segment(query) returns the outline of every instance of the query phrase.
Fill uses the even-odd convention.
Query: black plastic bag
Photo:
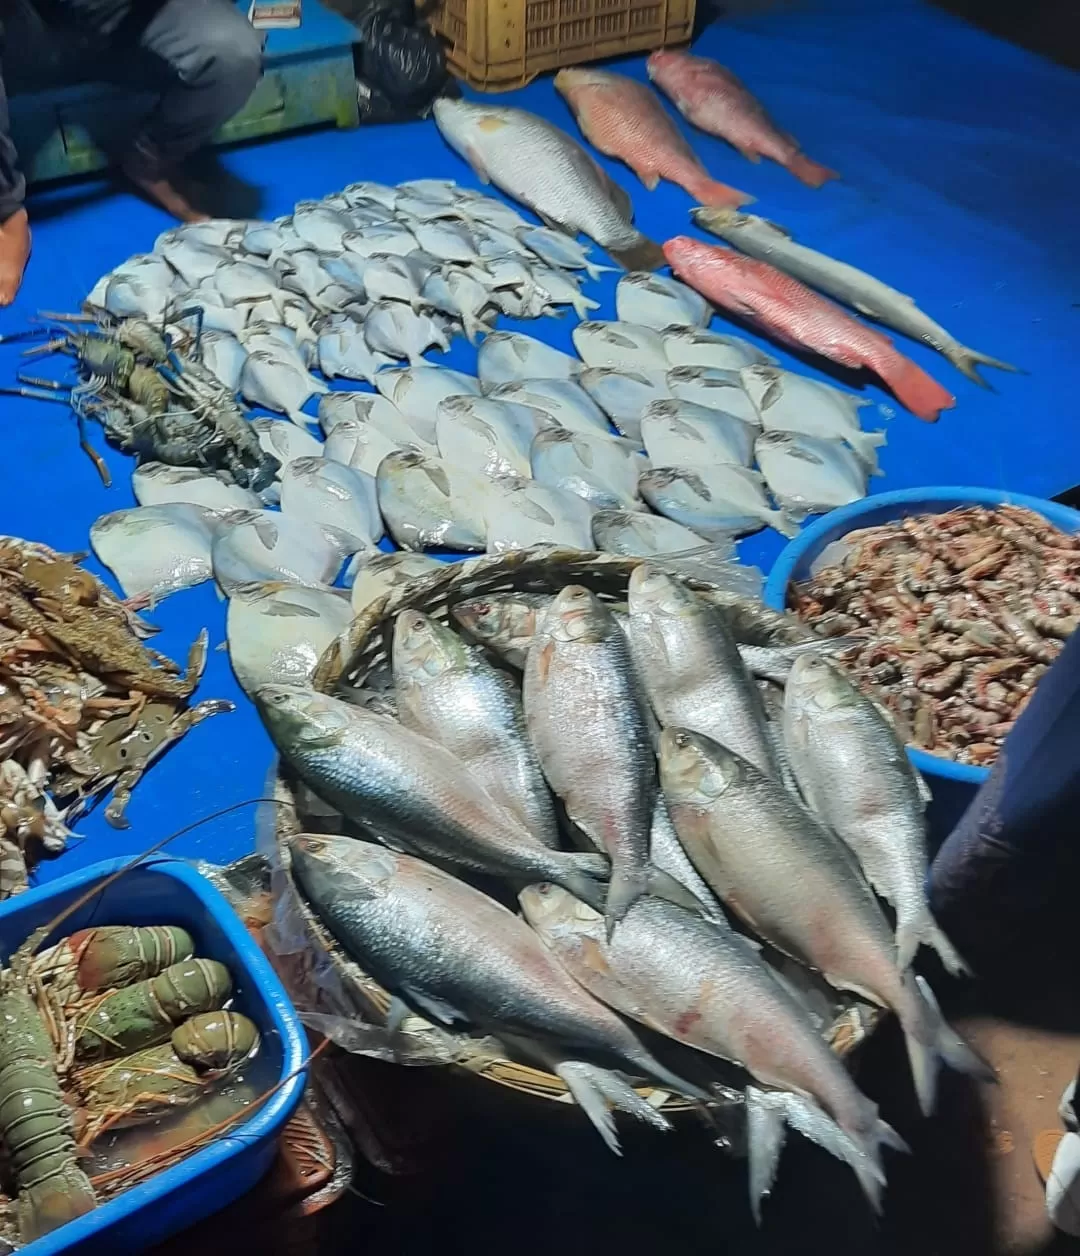
[[[435,98],[447,87],[448,79],[444,51],[437,37],[425,26],[416,23],[412,7],[381,7],[366,16],[360,25],[361,40],[357,61],[357,75],[361,121],[392,121],[416,117],[426,112]]]

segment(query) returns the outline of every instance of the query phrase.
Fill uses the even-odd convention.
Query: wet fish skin
[[[693,470],[676,467],[654,467],[643,475],[639,483],[641,494],[655,511],[711,540],[719,540],[757,531],[768,524],[786,536],[796,535],[797,528],[783,511],[772,509],[764,495],[762,478],[758,473],[734,464],[713,464]]]
[[[586,320],[573,329],[572,337],[575,348],[587,367],[663,370],[668,366],[663,337],[652,328],[636,324],[614,321]]]
[[[581,369],[581,363],[576,359],[531,336],[509,332],[493,332],[483,339],[477,354],[477,372],[483,391],[488,394],[499,385],[537,378],[552,379],[573,379]]]
[[[845,311],[769,264],[681,235],[665,243],[665,254],[674,272],[721,308],[729,310],[787,346],[809,349],[849,368],[867,367],[882,378],[904,406],[924,421],[936,421],[942,410],[955,406],[955,398],[912,361],[901,354],[891,340],[848,315]]]
[[[712,178],[648,86],[627,77],[590,67],[559,70],[554,79],[555,88],[566,99],[585,138],[602,153],[625,162],[651,192],[663,179],[676,183],[703,205],[737,207],[755,199]]]
[[[779,778],[779,771],[760,698],[721,613],[704,601],[679,580],[645,562],[634,569],[629,581],[630,641],[634,660],[660,724],[691,729],[721,742],[753,763],[767,776]]]
[[[647,271],[635,271],[622,277],[616,287],[616,308],[619,321],[639,324],[661,332],[678,325],[706,327],[712,315],[711,309],[702,296],[691,287],[663,275],[657,275]]]
[[[547,779],[563,801],[570,819],[612,858],[612,878],[605,911],[609,931],[614,927],[634,901],[648,890],[649,878],[649,833],[658,789],[647,707],[643,701],[626,638],[605,606],[584,587],[567,585],[545,611],[526,659],[523,681],[523,700],[528,729]]]
[[[260,688],[254,696],[263,721],[283,758],[320,798],[360,825],[427,858],[448,861],[473,872],[530,881],[538,878],[572,886],[587,900],[597,901],[608,864],[603,855],[552,851],[491,798],[460,761],[443,746],[389,718],[325,695],[294,686],[273,685]]]
[[[870,399],[846,392],[809,377],[768,365],[751,365],[740,370],[740,380],[758,415],[764,431],[798,432],[822,438],[842,439],[854,450],[871,474],[882,475],[876,450],[886,443],[886,433],[862,431],[860,424],[860,410],[871,403]]]
[[[531,456],[532,474],[538,482],[574,493],[598,509],[645,509],[637,491],[639,477],[647,465],[634,444],[599,435],[595,437],[556,428],[538,433],[533,442]]]
[[[384,529],[378,505],[375,476],[325,457],[295,458],[282,469],[280,497],[282,513],[345,531],[371,545],[382,537]]]
[[[218,515],[202,506],[188,503],[166,503],[110,512],[99,517],[90,528],[90,540],[96,556],[117,577],[126,598],[148,598],[152,604],[181,589],[191,587],[209,579],[212,573],[211,555]]]
[[[701,548],[704,543],[701,537],[687,528],[663,517],[637,511],[603,510],[596,513],[592,520],[594,542],[601,551],[632,557],[647,557],[663,554],[681,553]]]
[[[752,426],[760,426],[759,416],[743,385],[741,372],[710,367],[690,366],[671,367],[666,375],[669,391],[676,399],[729,414]]]
[[[672,465],[694,467],[707,463],[734,463],[748,467],[753,460],[755,438],[759,430],[733,414],[677,399],[662,399],[649,404],[641,414],[641,436],[650,460],[657,465]]]
[[[488,490],[479,477],[441,459],[410,452],[388,453],[379,464],[376,476],[379,507],[391,535],[402,548],[415,550],[438,546],[462,550],[482,550],[485,545]]]
[[[349,625],[353,616],[348,601],[340,591],[289,585],[283,582],[265,581],[234,587],[228,602],[226,629],[230,661],[242,688],[250,695],[260,686],[270,683],[308,684],[323,652]]]
[[[673,1039],[744,1067],[761,1084],[813,1098],[819,1121],[835,1121],[850,1142],[842,1149],[825,1140],[830,1149],[852,1165],[875,1208],[884,1183],[879,1146],[903,1146],[901,1139],[878,1116],[877,1106],[858,1090],[843,1065],[818,1034],[805,1011],[783,987],[753,947],[725,923],[711,921],[655,896],[638,899],[610,940],[606,940],[600,916],[556,886],[532,886],[519,895],[525,916],[566,968],[593,995],[621,1013]],[[751,1145],[751,1163],[760,1151]]]
[[[896,732],[876,706],[857,690],[838,667],[819,655],[810,654],[795,661],[785,689],[784,736],[792,766],[804,798],[817,815],[852,848],[872,886],[896,908],[898,965],[909,967],[920,944],[932,946],[953,975],[966,972],[966,965],[932,918],[924,889],[927,867],[925,800],[920,783]]]
[[[395,619],[393,643],[393,671],[399,718],[403,725],[438,742],[459,759],[499,806],[504,807],[543,844],[557,850],[559,833],[553,802],[528,736],[523,714],[519,687],[508,673],[491,665],[477,648],[468,646],[455,632],[416,611],[404,610]]]
[[[925,982],[900,969],[892,930],[847,844],[819,822],[788,790],[718,743],[691,731],[668,727],[661,736],[660,766],[664,795],[681,842],[707,883],[761,936],[786,953],[817,969],[834,987],[851,990],[896,1012],[906,1039],[916,1090],[924,1113],[933,1109],[938,1068],[942,1060],[958,1070],[986,1078],[987,1068],[944,1021]]]
[[[768,263],[796,279],[902,334],[927,344],[940,352],[970,379],[981,386],[987,386],[977,369],[980,364],[1014,372],[1017,368],[964,345],[921,310],[913,299],[856,267],[797,243],[786,229],[756,215],[716,212],[706,209],[694,209],[691,214],[697,225],[727,241],[747,255]]]
[[[289,845],[294,873],[310,901],[349,954],[391,992],[438,1024],[464,1024],[494,1034],[562,1074],[609,1146],[616,1152],[619,1145],[605,1104],[605,1078],[621,1085],[620,1105],[660,1128],[668,1127],[615,1076],[592,1068],[584,1079],[582,1060],[614,1058],[636,1074],[650,1076],[679,1092],[701,1095],[655,1060],[621,1019],[589,995],[556,961],[533,930],[515,914],[468,885],[421,861],[351,839],[301,835]]]
[[[577,494],[521,477],[505,476],[493,482],[487,498],[485,545],[490,554],[545,544],[550,544],[584,550],[590,548],[592,505]]]
[[[442,98],[436,101],[433,111],[436,123],[449,145],[466,158],[479,175],[530,208],[550,224],[556,224],[570,235],[587,234],[628,269],[652,269],[662,264],[658,247],[631,225],[628,199],[599,168],[590,155],[566,134],[539,117],[519,109]]]
[[[641,433],[641,416],[646,407],[654,401],[671,397],[665,371],[635,370],[631,371],[624,368],[590,367],[580,372],[579,383],[607,415],[621,434],[634,441],[639,441]]]
[[[430,575],[442,566],[439,560],[426,555],[406,550],[378,554],[366,561],[356,573],[350,593],[350,602],[353,614],[357,615],[364,611],[378,599],[400,585],[418,577]]]
[[[777,360],[745,339],[691,326],[675,326],[667,329],[663,334],[664,351],[670,366],[701,366],[727,370],[738,369],[755,364],[775,365]]]
[[[492,399],[530,406],[543,412],[567,429],[592,433],[610,434],[610,426],[604,413],[576,381],[533,379],[499,385],[488,394]]]
[[[778,129],[760,103],[731,71],[711,60],[672,50],[659,50],[648,57],[647,68],[648,77],[668,96],[687,119],[702,130],[725,139],[751,161],[758,161],[760,156],[768,157],[786,168],[802,182],[816,188],[839,175],[804,155],[794,138]]]
[[[468,599],[451,605],[450,612],[452,617],[469,638],[491,649],[513,666],[520,670],[524,669],[528,651],[537,633],[540,620],[552,600],[548,594],[506,593]]]
[[[856,454],[839,440],[824,439],[799,433],[769,432],[759,436],[754,444],[757,461],[773,496],[785,512],[795,520],[810,514],[819,514],[861,499],[867,495],[867,469]]]

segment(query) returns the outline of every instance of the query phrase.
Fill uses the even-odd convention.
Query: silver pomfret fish
[[[783,726],[790,762],[804,798],[817,815],[852,848],[872,886],[895,907],[897,917],[896,940],[900,967],[910,966],[921,943],[934,947],[951,973],[965,972],[966,966],[931,916],[924,887],[927,870],[925,801],[919,780],[895,731],[875,705],[858,691],[836,666],[819,657],[805,656],[796,661],[786,682]]]
[[[547,780],[563,801],[570,819],[612,858],[612,879],[605,910],[611,929],[635,899],[646,891],[649,880],[649,834],[658,786],[648,715],[625,637],[610,611],[586,588],[569,585],[558,594],[544,613],[526,660],[522,689],[527,725]]]
[[[582,233],[592,238],[628,269],[655,270],[665,264],[660,248],[632,226],[629,199],[579,143],[544,119],[521,109],[443,98],[436,101],[433,111],[437,126],[449,145],[467,160],[481,178],[492,183],[571,236]]]
[[[897,1135],[879,1119],[876,1106],[857,1089],[845,1067],[817,1033],[807,1013],[783,987],[751,945],[727,925],[718,926],[677,905],[651,896],[637,900],[609,942],[598,914],[556,886],[530,886],[519,897],[526,917],[565,967],[591,994],[628,1017],[691,1047],[743,1066],[762,1085],[812,1097],[819,1141],[851,1164],[876,1207],[884,1179],[879,1160],[879,1144],[903,1146]],[[754,1161],[768,1150],[755,1144],[755,1122],[750,1120],[751,1183],[773,1176]],[[835,1122],[846,1137],[830,1127]]]
[[[864,315],[930,346],[940,352],[970,379],[986,387],[976,368],[983,365],[1014,372],[1015,367],[965,346],[921,310],[912,298],[853,266],[797,243],[785,229],[759,216],[720,209],[697,208],[690,213],[697,225],[725,240],[747,255],[770,264],[808,285],[854,308]]]
[[[661,738],[660,760],[663,791],[680,840],[706,881],[758,934],[788,954],[819,970],[834,987],[853,991],[895,1011],[905,1035],[917,1093],[924,1112],[932,1111],[940,1060],[964,1072],[987,1076],[986,1067],[943,1020],[926,983],[901,970],[890,925],[848,847],[782,786],[727,749],[694,732],[667,727]]]
[[[283,757],[313,791],[353,821],[430,858],[450,861],[472,871],[525,880],[543,879],[570,886],[588,901],[603,897],[595,879],[606,874],[604,856],[553,851],[537,839],[514,816],[497,804],[451,753],[438,744],[387,717],[322,694],[289,686],[265,686],[257,691],[256,699],[262,718]]]
[[[780,776],[760,697],[721,614],[675,578],[644,563],[633,571],[629,584],[630,636],[635,663],[660,724],[694,729],[730,747],[769,776]]]
[[[449,1026],[461,1022],[523,1048],[560,1073],[612,1149],[619,1150],[605,1099],[662,1129],[668,1123],[613,1073],[584,1065],[592,1056],[618,1060],[635,1073],[647,1075],[682,1093],[701,1094],[657,1062],[622,1020],[586,992],[560,965],[525,921],[477,890],[422,861],[349,838],[300,835],[290,845],[293,871],[309,901],[349,954],[392,993],[435,1022]]]
[[[405,726],[436,741],[460,759],[491,797],[514,816],[547,847],[558,848],[559,834],[553,802],[527,734],[518,686],[507,673],[489,664],[478,648],[468,646],[456,633],[417,611],[405,610],[396,617],[393,641],[393,671],[399,718]]]

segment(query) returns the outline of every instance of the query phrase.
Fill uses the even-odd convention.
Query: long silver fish
[[[900,967],[909,966],[921,944],[932,946],[952,973],[963,973],[967,967],[931,916],[924,887],[927,870],[925,794],[896,732],[876,706],[858,691],[838,668],[821,657],[805,656],[796,661],[786,683],[783,730],[791,764],[804,798],[821,819],[851,846],[872,886],[893,904],[897,914],[896,942]]]
[[[609,610],[586,588],[570,584],[559,593],[545,612],[525,662],[523,696],[527,725],[547,779],[564,803],[569,817],[612,861],[612,877],[605,910],[609,929],[613,929],[630,905],[650,887],[649,835],[658,789],[649,716],[625,636]]]
[[[392,665],[400,721],[407,727],[438,742],[459,759],[495,801],[517,818],[537,839],[554,849],[559,845],[558,825],[552,799],[526,730],[519,688],[508,673],[491,665],[476,647],[470,647],[453,631],[417,611],[405,610],[398,614],[394,627]]]
[[[660,758],[662,787],[680,840],[705,879],[722,899],[760,935],[782,951],[820,971],[834,987],[850,990],[895,1011],[904,1033],[919,1103],[926,1114],[933,1110],[940,1061],[962,1071],[986,1078],[988,1069],[943,1020],[926,982],[901,969],[891,927],[848,846],[812,815],[788,790],[724,747],[697,733],[668,727],[661,736]]]
[[[690,213],[697,225],[725,240],[750,256],[769,263],[804,283],[854,308],[866,316],[930,346],[941,353],[970,379],[982,386],[988,386],[976,370],[980,364],[1008,371],[1017,371],[1011,365],[965,346],[919,308],[914,299],[853,266],[797,243],[785,229],[759,216],[721,209],[696,208]]]
[[[772,778],[780,776],[760,697],[720,612],[701,599],[677,579],[644,563],[634,569],[629,582],[630,640],[636,666],[661,725],[690,728],[730,747]]]
[[[567,970],[596,998],[651,1029],[709,1054],[742,1065],[762,1085],[801,1097],[809,1136],[852,1166],[874,1207],[878,1208],[884,1179],[879,1146],[904,1147],[898,1135],[878,1117],[877,1106],[858,1090],[841,1062],[818,1035],[807,1013],[779,982],[751,945],[727,925],[718,925],[661,898],[645,897],[634,904],[609,942],[599,915],[556,886],[530,886],[519,896],[525,916]],[[770,1107],[757,1103],[753,1087],[747,1094],[751,1205],[758,1217],[761,1197],[771,1186],[782,1145],[782,1115],[777,1114],[775,1130]]]
[[[361,825],[428,858],[452,862],[471,871],[529,881],[548,880],[565,885],[590,902],[603,896],[597,880],[607,873],[607,861],[601,854],[560,852],[547,847],[487,793],[453,754],[437,743],[387,717],[304,688],[272,684],[258,689],[255,702],[281,755],[318,796]]]
[[[463,1024],[489,1033],[558,1072],[612,1151],[619,1151],[609,1103],[660,1129],[668,1123],[617,1074],[589,1063],[596,1056],[618,1060],[636,1075],[647,1075],[681,1093],[702,1094],[658,1063],[621,1019],[586,992],[561,966],[526,922],[479,891],[416,859],[348,838],[301,835],[290,843],[293,870],[306,896],[348,953],[397,998],[440,1025]]]
[[[449,145],[469,162],[477,174],[530,208],[548,223],[575,237],[580,231],[591,238],[629,270],[654,270],[666,264],[660,247],[632,226],[629,198],[601,169],[584,148],[564,132],[538,116],[519,109],[441,97],[432,108],[437,126]]]

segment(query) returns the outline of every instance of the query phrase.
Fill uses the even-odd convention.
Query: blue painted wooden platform
[[[928,349],[904,341],[904,350],[957,393],[958,407],[930,426],[901,411],[889,420],[878,490],[932,483],[983,484],[1048,496],[1080,481],[1080,437],[1074,376],[1080,356],[1080,240],[1075,227],[1080,181],[1075,119],[1080,116],[1080,76],[990,38],[915,0],[814,0],[809,4],[707,28],[697,47],[732,67],[800,137],[809,155],[844,173],[845,181],[810,191],[773,164],[750,165],[719,141],[695,135],[694,144],[716,177],[756,194],[760,212],[789,227],[802,241],[864,267],[908,292],[965,342],[1026,368],[1021,377],[989,372],[995,391],[980,390]],[[214,648],[199,695],[235,699],[237,713],[207,722],[156,765],[134,794],[130,830],[118,835],[97,812],[80,825],[86,841],[40,871],[46,878],[96,859],[140,850],[173,828],[262,791],[273,759],[270,744],[232,677],[225,652]],[[73,424],[62,408],[3,398],[3,487],[0,491],[0,531],[33,537],[65,550],[85,549],[92,520],[106,511],[132,505],[129,460],[109,451],[116,486],[106,491],[77,446]],[[301,197],[319,197],[355,180],[448,176],[475,187],[478,182],[427,121],[349,131],[325,131],[237,148],[224,154],[229,170],[262,189],[264,215],[283,214]],[[163,214],[98,181],[48,191],[31,202],[36,249],[25,289],[14,310],[0,312],[0,334],[19,328],[36,308],[74,308],[102,272],[149,245],[170,222]],[[162,648],[180,658],[202,625],[209,626],[213,648],[224,640],[224,606],[208,586],[170,597],[155,613]],[[659,240],[689,229],[690,198],[667,184],[650,194],[617,163],[602,163],[632,195],[641,228]],[[178,841],[177,852],[226,860],[252,849],[253,816],[240,812]],[[512,96],[514,101],[573,129],[566,106],[545,79]],[[769,531],[741,544],[747,559],[767,567],[783,542]],[[570,320],[523,327],[570,350]],[[604,303],[598,317],[614,318],[612,274],[586,289]],[[474,370],[476,352],[460,340],[444,361],[459,369]],[[0,346],[0,379],[15,376],[17,348]],[[636,57],[621,67],[641,79],[644,61]],[[888,404],[888,395],[867,380],[867,396]]]
[[[223,144],[281,134],[315,125],[356,126],[358,117],[352,47],[357,32],[346,20],[313,0],[305,0],[301,27],[293,30],[270,30],[267,34],[264,76],[246,106],[220,130],[217,141]],[[29,182],[36,183],[102,170],[109,162],[92,137],[109,128],[102,122],[131,103],[118,89],[106,83],[87,81],[11,97],[12,132]],[[239,7],[246,10],[246,0],[239,0]]]

